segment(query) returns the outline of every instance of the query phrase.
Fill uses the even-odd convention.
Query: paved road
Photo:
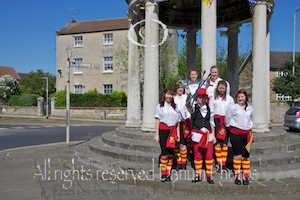
[[[12,148],[28,146],[61,142],[66,142],[66,129],[65,125],[47,125],[15,124],[0,124],[0,150]],[[80,125],[76,126],[72,125],[70,128],[70,141],[79,141],[88,140],[94,137],[102,135],[102,133],[115,129],[118,126],[98,125]]]

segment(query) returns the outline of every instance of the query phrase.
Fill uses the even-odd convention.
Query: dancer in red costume
[[[175,84],[174,89],[175,93],[174,98],[174,102],[176,103],[177,109],[182,119],[180,123],[180,135],[179,148],[180,149],[175,149],[175,152],[177,159],[177,163],[176,170],[182,170],[180,169],[186,170],[187,160],[188,150],[187,145],[187,141],[190,137],[190,132],[189,121],[191,117],[191,115],[189,111],[188,110],[186,105],[189,100],[187,95],[185,94],[184,93],[184,88],[183,84],[179,81],[178,80]],[[176,150],[178,151],[177,153]]]
[[[155,134],[154,138],[155,142],[159,142],[161,150],[160,158],[161,178],[162,183],[166,181],[171,181],[171,173],[173,161],[173,157],[175,145],[180,139],[179,128],[178,124],[181,120],[179,113],[174,109],[176,109],[176,105],[174,101],[173,95],[174,95],[173,89],[169,89],[171,88],[165,90],[164,94],[156,108],[155,121]]]
[[[226,92],[227,90],[227,85],[226,81],[222,80],[220,80],[217,85],[213,98],[212,97],[213,103],[214,111],[215,133],[217,141],[215,145],[215,154],[217,163],[216,166],[217,168],[217,172],[226,171],[227,171],[226,164],[228,153],[228,145],[227,147],[228,139],[227,129],[225,126],[225,118],[226,112],[229,107],[234,104],[234,101],[232,97]]]
[[[195,166],[196,176],[191,182],[198,182],[202,180],[202,172],[203,158],[205,163],[206,169],[206,179],[209,184],[214,184],[212,177],[212,170],[214,162],[213,157],[213,146],[216,141],[215,136],[213,113],[215,112],[210,108],[209,104],[211,105],[214,102],[210,101],[207,104],[208,98],[205,88],[199,88],[197,95],[197,102],[195,106],[194,112],[192,115],[191,123],[192,131],[191,129],[193,144],[194,162]]]
[[[235,179],[234,184],[241,185],[240,175],[242,167],[243,171],[243,185],[249,185],[249,181],[250,159],[249,160],[250,153],[250,149],[253,142],[253,136],[252,132],[254,111],[252,106],[248,104],[248,96],[245,90],[242,89],[237,92],[236,99],[237,103],[229,107],[226,113],[225,120],[225,126],[229,127],[230,135],[230,141],[232,145],[233,153],[234,157],[233,158],[233,163],[235,175]]]

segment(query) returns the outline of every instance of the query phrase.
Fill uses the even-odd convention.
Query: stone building
[[[276,93],[272,90],[273,86],[273,81],[276,77],[283,76],[285,72],[281,70],[282,65],[287,61],[291,61],[292,59],[292,52],[282,51],[270,51],[270,81],[269,85],[270,89],[270,95],[269,100],[272,101],[279,100],[288,101],[292,101],[291,96]],[[251,60],[252,58],[252,54],[250,53],[245,60],[241,66],[239,70],[239,87],[246,89],[249,93],[251,98],[252,90],[252,86],[253,68]]]
[[[0,77],[5,75],[9,75],[18,80],[21,79],[21,78],[18,73],[17,73],[13,67],[7,66],[0,66]]]
[[[108,94],[114,91],[122,91],[127,92],[127,70],[124,70],[125,65],[117,61],[121,59],[116,56],[116,50],[123,48],[127,51],[127,46],[128,22],[127,18],[115,18],[117,19],[96,20],[77,22],[73,19],[64,27],[56,32],[56,89],[59,91],[66,89],[68,70],[68,64],[66,54],[66,49],[69,47],[72,51],[70,58],[70,93],[84,93],[88,91],[96,89],[99,93]]]

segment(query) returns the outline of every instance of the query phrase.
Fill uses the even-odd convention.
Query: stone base
[[[141,127],[142,121],[140,120],[133,119],[131,120],[127,120],[125,123],[125,127],[132,128],[137,128]]]
[[[253,127],[252,131],[256,133],[266,133],[270,132],[269,125],[267,124],[254,124]]]
[[[146,123],[142,124],[141,129],[142,132],[155,132],[155,125],[153,124],[144,124]]]

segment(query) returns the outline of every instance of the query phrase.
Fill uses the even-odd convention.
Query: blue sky
[[[55,43],[56,43],[55,32],[63,27],[67,24],[69,19],[73,18],[77,21],[84,21],[88,20],[127,17],[126,13],[128,6],[125,0],[45,0],[1,0],[0,15],[0,36],[1,40],[0,51],[0,66],[13,66],[18,73],[26,73],[40,69],[55,75],[56,66]],[[282,51],[292,51],[293,45],[293,14],[295,9],[300,8],[300,0],[276,0],[274,11],[271,21],[271,50]],[[239,42],[244,49],[251,49],[252,31],[251,22],[242,26],[239,38]],[[296,47],[296,51],[300,51],[300,11],[297,12]],[[222,45],[227,43],[226,38],[218,38],[218,45]],[[200,34],[197,35],[198,41],[200,41]],[[182,40],[178,42],[181,44]]]

